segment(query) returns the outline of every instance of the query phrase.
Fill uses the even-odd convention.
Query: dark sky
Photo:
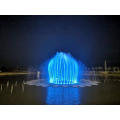
[[[99,65],[103,64],[104,60],[107,59],[106,60],[115,64],[118,64],[120,60],[120,16],[0,16],[0,65],[12,66],[21,65],[39,65],[52,56],[58,51],[70,52],[76,59],[80,60],[88,66],[95,65]]]

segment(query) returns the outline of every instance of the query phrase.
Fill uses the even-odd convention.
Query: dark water
[[[11,76],[7,77],[0,77],[0,104],[3,105],[22,105],[47,105],[71,105],[101,105],[99,104],[106,105],[111,105],[120,104],[120,78],[103,78],[99,79],[100,83],[100,84],[96,86],[86,87],[79,87],[81,88],[74,87],[76,88],[70,87],[45,87],[35,86],[25,85],[24,82],[28,80],[30,80],[37,79],[33,76],[28,78],[27,76]]]

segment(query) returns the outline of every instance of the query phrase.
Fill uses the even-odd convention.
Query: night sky
[[[80,60],[88,66],[96,66],[103,65],[105,59],[110,63],[117,65],[120,64],[120,16],[0,16],[0,65],[9,66],[14,66],[21,65],[25,66],[34,65],[39,65],[54,55],[57,51],[61,51],[71,53],[76,59]]]

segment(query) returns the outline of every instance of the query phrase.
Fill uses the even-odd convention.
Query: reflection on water
[[[22,85],[22,90],[24,93],[24,82]]]
[[[79,88],[65,87],[67,88],[63,87],[48,87],[47,92],[46,104],[56,105],[54,104],[59,105],[75,105],[80,104],[80,95]]]
[[[11,85],[11,95],[13,91],[13,85]]]
[[[51,86],[44,86],[45,84],[40,86],[36,80],[32,78],[31,79],[27,79],[27,77],[23,76],[9,76],[7,77],[0,77],[0,104],[4,105],[9,104],[18,104],[37,105],[46,105],[44,104],[53,105],[76,105],[78,104],[91,105],[89,104],[94,105],[104,104],[102,105],[111,104],[119,104],[120,106],[120,77],[100,77],[95,80],[86,81],[80,85],[68,86],[62,86],[62,87],[58,85]],[[28,85],[30,84],[24,84],[29,80],[34,80],[34,84]],[[99,84],[98,85],[95,81],[99,82]]]
[[[7,81],[7,89],[9,85],[9,81]]]
[[[17,86],[17,80],[15,83],[15,86]]]
[[[24,81],[19,81],[19,85],[17,80],[7,80],[5,81],[1,80],[0,83],[0,93],[6,95],[14,94],[12,93],[18,91],[18,89],[22,91],[23,93],[24,91]]]

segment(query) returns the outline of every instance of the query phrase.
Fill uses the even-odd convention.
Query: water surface
[[[36,77],[34,76],[29,77],[24,75],[20,76],[12,76],[0,77],[0,104],[3,105],[47,105],[102,105],[111,105],[120,104],[120,78],[115,77],[107,78],[99,78],[99,80],[97,81],[101,82],[97,85],[82,87],[56,87],[58,86],[51,87],[53,86],[45,87],[30,85],[23,84],[27,81],[36,79]]]

